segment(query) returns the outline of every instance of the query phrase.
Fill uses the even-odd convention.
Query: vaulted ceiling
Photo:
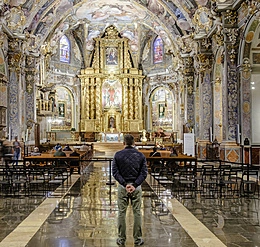
[[[52,0],[48,1],[32,0],[11,0],[9,5],[5,5],[5,13],[7,13],[8,26],[19,35],[24,34],[29,34],[36,38],[36,44],[38,47],[46,41],[51,40],[53,47],[62,35],[70,30],[76,31],[80,28],[85,31],[76,35],[86,50],[93,50],[93,38],[97,37],[104,32],[105,28],[110,25],[116,26],[122,36],[129,39],[132,52],[138,52],[142,49],[141,45],[147,41],[147,37],[155,35],[160,35],[164,41],[166,50],[174,51],[178,42],[179,37],[187,36],[194,31],[194,24],[193,20],[195,12],[199,8],[210,8],[211,1],[205,0],[133,0],[129,1],[119,0],[111,0],[107,1],[101,0]],[[18,22],[19,19],[23,21]]]

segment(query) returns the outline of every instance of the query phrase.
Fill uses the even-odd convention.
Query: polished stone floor
[[[117,212],[117,205],[116,201],[117,185],[110,177],[109,162],[96,160],[90,164],[83,175],[73,174],[69,180],[63,187],[58,189],[46,199],[40,196],[17,198],[0,197],[0,228],[0,247],[78,247],[82,246],[91,247],[111,247],[116,246],[117,230],[116,224]],[[202,198],[198,196],[192,199],[184,199],[171,196],[170,190],[160,194],[156,194],[155,183],[149,175],[143,186],[143,204],[142,209],[144,246],[153,247],[190,247],[194,246],[209,247],[219,247],[223,246],[234,247],[255,247],[260,246],[260,232],[259,213],[260,207],[258,198],[222,198],[214,199]],[[134,246],[132,234],[133,220],[130,206],[127,216],[128,229],[126,246]]]

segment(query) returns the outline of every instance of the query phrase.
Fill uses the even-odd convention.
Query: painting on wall
[[[110,48],[106,48],[106,65],[118,65],[118,52],[117,48],[113,47],[108,47]]]
[[[165,104],[163,103],[159,103],[158,106],[159,114],[159,118],[163,118],[165,115]]]
[[[58,105],[59,113],[59,117],[65,117],[65,103],[59,103]]]
[[[260,53],[253,53],[253,64],[260,64]]]
[[[69,130],[71,129],[72,115],[72,100],[71,93],[67,89],[62,87],[58,87],[57,89],[56,87],[57,107],[57,115],[53,120],[51,124],[51,130]]]
[[[119,80],[106,80],[103,85],[102,90],[102,102],[103,108],[109,108],[113,107],[120,108],[121,110],[122,104],[122,86]]]
[[[164,129],[171,128],[172,130],[173,120],[174,119],[173,112],[173,107],[174,109],[173,102],[173,97],[170,91],[169,90],[162,87],[158,87],[151,96],[151,122],[154,129],[158,127],[163,127]]]

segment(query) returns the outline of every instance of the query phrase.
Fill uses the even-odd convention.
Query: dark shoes
[[[116,242],[117,244],[118,245],[123,247],[124,245],[125,247],[125,240],[120,238],[118,238]],[[144,243],[143,239],[139,238],[141,239],[136,240],[134,243],[135,246],[140,246],[144,244]]]
[[[123,247],[124,245],[125,247],[125,240],[120,238],[118,238],[116,242],[117,244],[118,245]]]
[[[135,246],[140,246],[144,244],[143,238],[142,240],[141,238],[139,239],[138,240],[134,242]]]

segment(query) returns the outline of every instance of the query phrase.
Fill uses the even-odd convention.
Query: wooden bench
[[[139,149],[139,152],[142,152],[145,156],[147,159],[152,151],[153,153],[153,150],[151,149]],[[170,157],[170,154],[171,152],[167,150],[157,150],[157,153],[158,151],[161,155],[161,157]]]

